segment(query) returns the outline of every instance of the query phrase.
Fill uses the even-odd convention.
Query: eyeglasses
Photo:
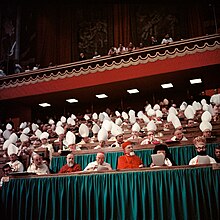
[[[200,147],[196,147],[196,149],[203,150],[201,149],[206,149],[206,146],[202,146]]]

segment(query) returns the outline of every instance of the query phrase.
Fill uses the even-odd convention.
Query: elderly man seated
[[[110,164],[105,162],[105,157],[104,153],[100,152],[98,153],[97,153],[96,157],[96,161],[91,162],[88,164],[84,170],[85,171],[93,171],[108,170],[112,170],[112,168]]]
[[[204,159],[208,158],[207,159],[205,163],[211,164],[214,163],[216,163],[215,159],[211,157],[208,154],[207,156],[206,145],[206,138],[202,136],[197,136],[199,137],[196,137],[193,141],[197,154],[197,156],[196,156],[190,160],[189,165],[194,165],[202,163],[204,163],[199,161],[200,157],[204,157],[202,158]]]
[[[141,168],[143,167],[143,163],[140,157],[134,154],[133,147],[131,142],[129,141],[122,143],[122,147],[124,151],[124,155],[120,156],[118,159],[117,169],[126,169],[137,168]]]
[[[67,164],[61,167],[60,171],[57,173],[68,173],[80,171],[82,170],[80,165],[74,162],[74,156],[71,152],[70,154],[68,154],[66,158]]]
[[[44,164],[41,156],[37,154],[36,154],[32,156],[33,163],[28,167],[27,172],[35,173],[39,175],[47,174],[51,174],[50,173],[48,166],[45,164]]]
[[[24,171],[24,167],[22,163],[18,160],[17,154],[18,152],[18,148],[13,144],[9,144],[8,148],[8,152],[7,150],[9,157],[10,161],[6,164],[9,164],[11,168],[11,171],[14,172],[22,172]]]

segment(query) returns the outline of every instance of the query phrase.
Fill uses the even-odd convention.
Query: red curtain
[[[126,47],[132,39],[131,38],[131,29],[130,18],[129,5],[127,4],[114,4],[113,8],[114,12],[114,28],[114,45],[112,46],[119,47],[117,46],[121,43]]]

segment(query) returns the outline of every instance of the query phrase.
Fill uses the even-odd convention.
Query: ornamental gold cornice
[[[123,68],[127,68],[131,66],[136,66],[142,64],[146,64],[161,61],[168,59],[172,59],[198,53],[203,53],[207,51],[212,51],[220,49],[220,44],[217,40],[212,43],[205,42],[203,45],[194,44],[194,47],[185,46],[181,46],[182,50],[177,46],[171,49],[169,46],[165,46],[164,48],[160,46],[159,51],[150,52],[144,51],[136,51],[133,53],[123,55],[119,57],[111,58],[106,56],[106,60],[101,60],[102,62],[97,61],[95,64],[93,60],[91,60],[91,65],[87,60],[87,67],[84,65],[80,67],[76,68],[76,65],[62,65],[60,69],[58,65],[58,67],[46,73],[42,73],[42,69],[40,74],[36,73],[32,73],[32,75],[26,75],[22,77],[13,78],[1,81],[3,82],[0,85],[0,89],[12,88],[22,86],[44,82],[49,82],[49,81],[62,79],[81,76],[82,75],[92,74],[94,73],[115,70]]]

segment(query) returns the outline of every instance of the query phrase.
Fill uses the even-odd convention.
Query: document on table
[[[151,155],[153,164],[157,166],[162,166],[164,163],[165,155],[161,153],[159,154],[153,154]]]
[[[202,156],[198,155],[198,164],[210,164],[210,160],[208,156],[206,155],[207,156]]]

